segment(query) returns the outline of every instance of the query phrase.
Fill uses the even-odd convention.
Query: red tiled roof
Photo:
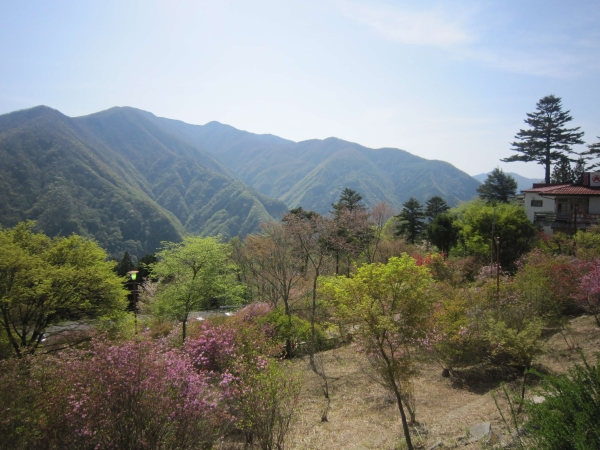
[[[600,187],[589,187],[577,185],[563,184],[565,185],[555,185],[537,186],[530,189],[522,190],[522,192],[529,192],[548,195],[593,195],[600,196]]]

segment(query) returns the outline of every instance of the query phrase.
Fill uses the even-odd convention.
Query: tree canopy
[[[571,162],[567,158],[563,158],[556,163],[552,172],[551,179],[551,183],[573,183],[576,177],[574,170],[571,166]]]
[[[454,222],[454,218],[449,214],[445,213],[443,214],[438,214],[433,221],[428,225],[426,232],[428,240],[434,245],[443,253],[447,255],[452,247],[457,243],[459,229]]]
[[[437,216],[439,214],[447,212],[450,208],[444,199],[438,196],[434,196],[426,201],[425,215],[431,223]]]
[[[337,203],[332,204],[333,211],[331,212],[337,217],[344,211],[352,212],[358,210],[365,210],[366,206],[362,202],[362,198],[361,194],[356,191],[349,188],[344,188]]]
[[[48,328],[66,321],[81,321],[99,319],[104,317],[117,318],[124,313],[126,305],[125,294],[120,278],[113,272],[113,262],[106,262],[107,254],[95,242],[76,235],[52,238],[33,231],[33,222],[26,222],[9,229],[0,229],[0,323],[17,356],[34,353],[41,343]]]
[[[481,186],[476,189],[480,197],[487,202],[499,202],[506,203],[516,195],[517,187],[517,181],[510,175],[504,173],[502,169],[496,167],[488,176],[485,182]]]
[[[179,320],[183,325],[183,341],[186,336],[186,328],[190,313],[222,304],[226,301],[239,301],[242,289],[231,275],[236,268],[229,262],[230,246],[219,242],[220,237],[185,237],[182,243],[164,243],[163,249],[157,253],[158,262],[151,267],[153,275],[162,278],[163,282],[160,288],[158,298],[153,306],[154,310],[157,314]]]
[[[501,203],[495,206],[479,200],[474,200],[456,207],[453,211],[456,217],[455,223],[459,229],[459,239],[463,244],[466,251],[471,255],[489,256],[492,243],[492,231],[493,227],[495,236],[500,238],[500,265],[506,269],[513,269],[515,263],[520,256],[528,252],[531,248],[534,240],[537,236],[537,229],[529,220],[522,206],[511,203]]]
[[[416,261],[404,253],[401,257],[392,257],[387,264],[369,264],[361,266],[351,278],[341,277],[328,277],[322,281],[322,292],[333,300],[337,318],[349,324],[358,325],[356,329],[356,338],[359,342],[359,347],[367,356],[380,382],[393,393],[396,399],[401,417],[404,433],[408,448],[412,448],[407,419],[404,408],[408,406],[407,397],[414,364],[412,350],[427,333],[432,305],[427,290],[432,281],[429,271],[425,266],[417,266]]]
[[[423,220],[425,216],[422,206],[419,201],[412,197],[408,201],[403,204],[403,209],[398,215],[394,216],[398,221],[396,235],[401,236],[405,236],[406,240],[412,244],[414,244],[417,238],[421,235],[425,228],[425,223]]]
[[[582,138],[585,132],[579,132],[580,127],[566,128],[565,124],[571,121],[570,111],[563,111],[560,97],[550,95],[542,98],[536,105],[537,112],[528,113],[525,122],[530,128],[520,130],[515,137],[518,140],[512,143],[512,150],[519,153],[501,160],[507,162],[521,161],[526,162],[534,161],[545,167],[545,182],[550,184],[552,164],[564,158],[568,158],[568,154],[573,154],[571,146],[575,144],[583,144]]]

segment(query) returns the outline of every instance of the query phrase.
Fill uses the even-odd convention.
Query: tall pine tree
[[[519,153],[501,160],[507,162],[521,161],[526,162],[534,161],[545,167],[545,182],[550,184],[551,174],[551,168],[554,163],[560,161],[564,158],[568,158],[568,154],[573,154],[572,145],[584,143],[582,139],[584,132],[579,132],[579,127],[566,129],[565,124],[573,120],[568,111],[562,111],[561,98],[551,95],[541,98],[536,106],[537,111],[533,113],[528,113],[525,122],[529,125],[530,129],[521,129],[514,138],[518,140],[512,143],[512,150]]]
[[[497,202],[506,203],[516,195],[517,187],[517,183],[511,175],[504,173],[502,169],[496,167],[488,176],[488,177],[484,183],[476,189],[480,197],[487,202]]]
[[[425,221],[424,223],[425,214],[422,206],[419,201],[412,197],[403,205],[403,209],[398,215],[394,216],[398,221],[396,235],[401,236],[405,236],[406,240],[412,244],[421,236],[425,228]]]
[[[434,196],[427,200],[426,203],[425,215],[429,220],[430,223],[435,219],[437,215],[447,212],[450,208],[444,199],[438,196]]]

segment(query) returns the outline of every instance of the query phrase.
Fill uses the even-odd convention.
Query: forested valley
[[[496,167],[476,190],[479,197],[462,202],[428,187],[398,204],[372,201],[376,187],[369,183],[367,198],[350,186],[339,190],[331,203],[304,185],[331,190],[315,181],[313,146],[352,166],[394,154],[430,173],[425,161],[393,149],[375,151],[333,139],[297,144],[303,156],[285,164],[302,166],[308,177],[298,182],[302,189],[282,192],[287,182],[264,186],[265,173],[252,174],[230,159],[244,140],[246,161],[268,157],[256,150],[266,143],[271,156],[296,144],[268,135],[254,135],[214,125],[199,128],[125,108],[72,119],[44,107],[0,116],[0,139],[10,167],[2,173],[0,249],[0,449],[396,448],[401,449],[465,448],[600,449],[600,362],[597,353],[600,336],[600,227],[596,224],[546,234],[528,218],[514,178]],[[509,161],[534,161],[545,166],[546,182],[576,187],[598,164],[598,143],[574,160],[570,146],[582,142],[583,132],[563,127],[572,118],[561,110],[560,98],[547,95],[525,121],[531,128],[518,132]],[[215,129],[229,134],[229,143],[215,150],[228,167],[200,149],[198,141],[213,145]],[[295,192],[291,209],[259,192],[285,197]],[[256,189],[247,187],[237,176],[258,183]]]
[[[510,444],[534,448],[563,438],[561,429],[586,449],[598,442],[598,434],[572,431],[583,429],[568,420],[581,421],[592,431],[596,423],[598,399],[589,392],[600,387],[600,369],[588,350],[586,359],[570,325],[574,317],[588,317],[594,321],[593,336],[600,336],[600,229],[596,227],[570,235],[540,235],[517,203],[476,199],[451,209],[441,197],[432,197],[424,204],[410,198],[397,214],[384,202],[367,209],[359,193],[346,187],[326,215],[297,207],[280,220],[263,223],[260,231],[241,238],[187,236],[181,242],[163,242],[160,250],[135,264],[126,252],[117,265],[95,242],[75,235],[51,238],[35,230],[33,222],[0,229],[1,263],[1,323],[0,422],[1,448],[278,448],[302,446],[295,430],[336,424],[340,379],[330,355],[345,356],[382,389],[376,402],[395,405],[392,445],[398,448],[427,448],[432,445],[484,445],[471,439],[435,433],[433,424],[419,419],[421,387],[415,383],[424,373],[457,392],[473,390],[489,379],[498,411],[488,445]],[[569,357],[581,362],[564,378],[551,374],[541,361],[552,350],[547,343],[557,335],[566,343]],[[573,415],[581,401],[590,407]],[[535,402],[545,392],[546,402]],[[582,393],[581,382],[590,388]]]

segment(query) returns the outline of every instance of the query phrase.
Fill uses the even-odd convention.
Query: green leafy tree
[[[152,266],[152,274],[161,278],[157,301],[151,306],[157,315],[175,319],[183,323],[182,338],[185,342],[188,320],[191,312],[206,309],[228,301],[238,303],[243,289],[236,281],[234,277],[235,266],[229,263],[230,245],[219,243],[219,237],[185,237],[182,243],[165,243],[162,250],[157,253],[158,262]]]
[[[501,202],[506,203],[516,195],[517,187],[517,183],[511,175],[504,173],[502,169],[496,167],[488,176],[485,182],[476,189],[480,197],[487,202]]]
[[[126,301],[122,281],[113,271],[113,263],[107,261],[107,254],[95,242],[76,235],[65,237],[50,238],[43,234],[33,232],[33,222],[19,224],[11,229],[0,230],[0,324],[16,355],[21,357],[27,354],[33,354],[40,345],[48,328],[66,321],[88,322],[105,318],[118,319],[125,314]]]
[[[550,184],[552,164],[564,158],[573,153],[571,146],[577,144],[583,144],[582,138],[585,132],[578,132],[580,127],[566,129],[565,124],[573,120],[568,111],[562,111],[561,98],[553,95],[549,95],[542,98],[536,105],[537,111],[533,113],[528,113],[525,122],[530,128],[520,130],[515,137],[518,140],[512,143],[512,150],[519,153],[501,160],[507,162],[521,161],[526,162],[534,161],[543,166],[545,170],[545,182]]]
[[[444,199],[438,196],[434,196],[426,201],[425,215],[429,220],[431,222],[440,214],[447,212],[450,208]]]
[[[321,288],[323,294],[334,301],[336,318],[344,323],[356,325],[356,337],[361,351],[365,353],[379,382],[394,394],[400,412],[404,434],[408,448],[413,450],[405,408],[410,406],[411,378],[414,373],[413,349],[427,333],[432,306],[429,287],[433,281],[427,267],[417,265],[414,259],[405,254],[401,257],[392,257],[387,264],[371,264],[361,266],[351,278],[341,277],[328,277],[322,281]],[[410,419],[414,421],[414,407]]]
[[[425,228],[425,223],[423,220],[425,216],[422,205],[412,196],[407,202],[403,204],[403,209],[398,215],[394,216],[398,221],[396,235],[401,236],[405,236],[406,240],[412,244],[421,236]]]
[[[517,259],[530,250],[537,235],[537,229],[528,219],[522,206],[510,203],[501,203],[495,206],[479,200],[472,201],[462,204],[452,210],[456,218],[455,224],[459,227],[459,239],[463,244],[465,249],[469,254],[489,257],[492,244],[492,229],[494,229],[494,234],[500,238],[500,263],[503,268],[512,270]]]
[[[452,247],[457,244],[459,229],[455,224],[453,217],[449,214],[438,214],[426,229],[427,239],[443,253],[447,255]]]
[[[290,221],[289,220],[294,217],[298,217],[303,219],[308,220],[314,217],[321,216],[314,211],[305,210],[300,206],[299,207],[291,209],[288,214],[283,217],[282,220],[284,222]]]

